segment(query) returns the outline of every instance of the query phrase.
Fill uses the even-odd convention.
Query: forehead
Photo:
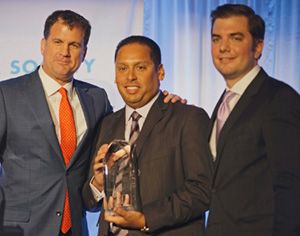
[[[117,54],[116,61],[127,60],[152,60],[151,57],[151,52],[150,48],[146,45],[138,43],[132,43],[125,45],[120,48]]]
[[[76,33],[77,35],[84,36],[84,32],[81,27],[74,25],[75,26],[71,26],[67,24],[63,21],[62,20],[58,20],[58,21],[54,23],[50,29],[50,34],[53,33],[61,32],[62,33]]]
[[[233,33],[237,33],[239,32],[244,33],[249,32],[248,21],[248,19],[244,16],[230,16],[232,17],[222,18],[217,18],[214,23],[212,30],[212,33],[215,34],[220,34],[224,33],[228,34]]]

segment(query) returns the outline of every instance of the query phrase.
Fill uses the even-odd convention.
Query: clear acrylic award
[[[113,207],[122,207],[127,210],[133,210],[138,211],[139,209],[137,182],[137,173],[136,162],[134,152],[135,146],[131,146],[127,141],[123,140],[113,140],[110,144],[107,152],[104,158],[104,189],[107,201],[108,201],[108,211],[113,214]]]

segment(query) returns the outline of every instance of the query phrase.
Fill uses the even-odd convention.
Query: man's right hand
[[[108,149],[108,144],[103,144],[99,149],[95,158],[94,157],[93,169],[94,179],[92,180],[92,184],[101,192],[103,191],[104,187],[104,167],[103,160],[106,153]]]

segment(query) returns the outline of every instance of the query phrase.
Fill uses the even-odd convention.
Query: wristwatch
[[[140,229],[140,231],[146,233],[150,231],[149,227],[148,227],[145,225],[144,227]]]

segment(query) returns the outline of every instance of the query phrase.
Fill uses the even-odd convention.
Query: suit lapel
[[[214,124],[215,120],[216,120],[217,112],[221,103],[222,103],[223,97],[225,93],[225,91],[224,91],[221,96],[214,109],[210,120],[209,127],[209,129],[210,133],[209,131],[208,141],[209,143],[210,137],[211,137]]]
[[[82,143],[91,127],[96,121],[94,120],[96,119],[94,113],[93,109],[91,109],[95,106],[91,105],[94,102],[92,97],[87,93],[88,89],[88,88],[79,85],[81,84],[76,80],[74,80],[74,84],[73,84],[77,94],[82,108],[86,123],[87,127],[87,131],[83,137],[80,144],[78,146]]]
[[[115,129],[110,129],[114,132],[113,137],[115,137],[119,139],[125,139],[125,107],[118,112],[114,114],[115,116],[115,123],[114,122],[113,127],[115,127]]]
[[[163,103],[163,94],[161,93],[158,98],[154,103],[151,108],[147,116],[142,129],[137,140],[136,147],[136,152],[137,156],[139,156],[143,147],[144,144],[147,139],[147,138],[153,129],[157,124],[163,117],[164,112],[167,108],[168,104]]]
[[[29,78],[25,83],[25,89],[22,91],[24,95],[24,99],[27,99],[30,108],[42,130],[46,138],[55,151],[58,156],[62,156],[58,140],[56,134],[54,125],[49,109],[42,84],[38,74],[38,70],[36,70]],[[63,158],[59,158],[63,165]]]
[[[67,168],[67,169],[71,168],[75,161],[79,156],[78,154],[85,145],[84,145],[87,140],[88,133],[92,131],[91,130],[92,125],[95,121],[95,118],[93,110],[92,111],[93,106],[87,104],[92,104],[93,100],[87,92],[88,88],[81,86],[79,82],[78,81],[74,79],[73,84],[77,94],[82,108],[86,123],[87,127],[87,129],[85,133],[77,147],[70,161],[70,163]]]
[[[108,142],[114,141],[111,139],[120,139],[124,140],[125,138],[125,108],[122,108],[122,109],[113,114],[112,113],[112,117],[109,117],[110,121],[112,122],[110,126],[111,128],[107,131],[110,133],[104,135],[109,138]]]
[[[223,127],[219,137],[217,148],[217,160],[215,161],[219,162],[220,157],[222,153],[223,148],[226,141],[227,140],[231,130],[241,116],[247,109],[247,108],[251,102],[252,102],[254,97],[258,92],[262,85],[265,79],[265,78],[269,76],[265,73],[263,69],[261,69],[261,70],[254,80],[252,81],[239,100],[230,114]],[[214,121],[216,117],[217,108],[220,104],[222,99],[221,98],[214,112]]]

